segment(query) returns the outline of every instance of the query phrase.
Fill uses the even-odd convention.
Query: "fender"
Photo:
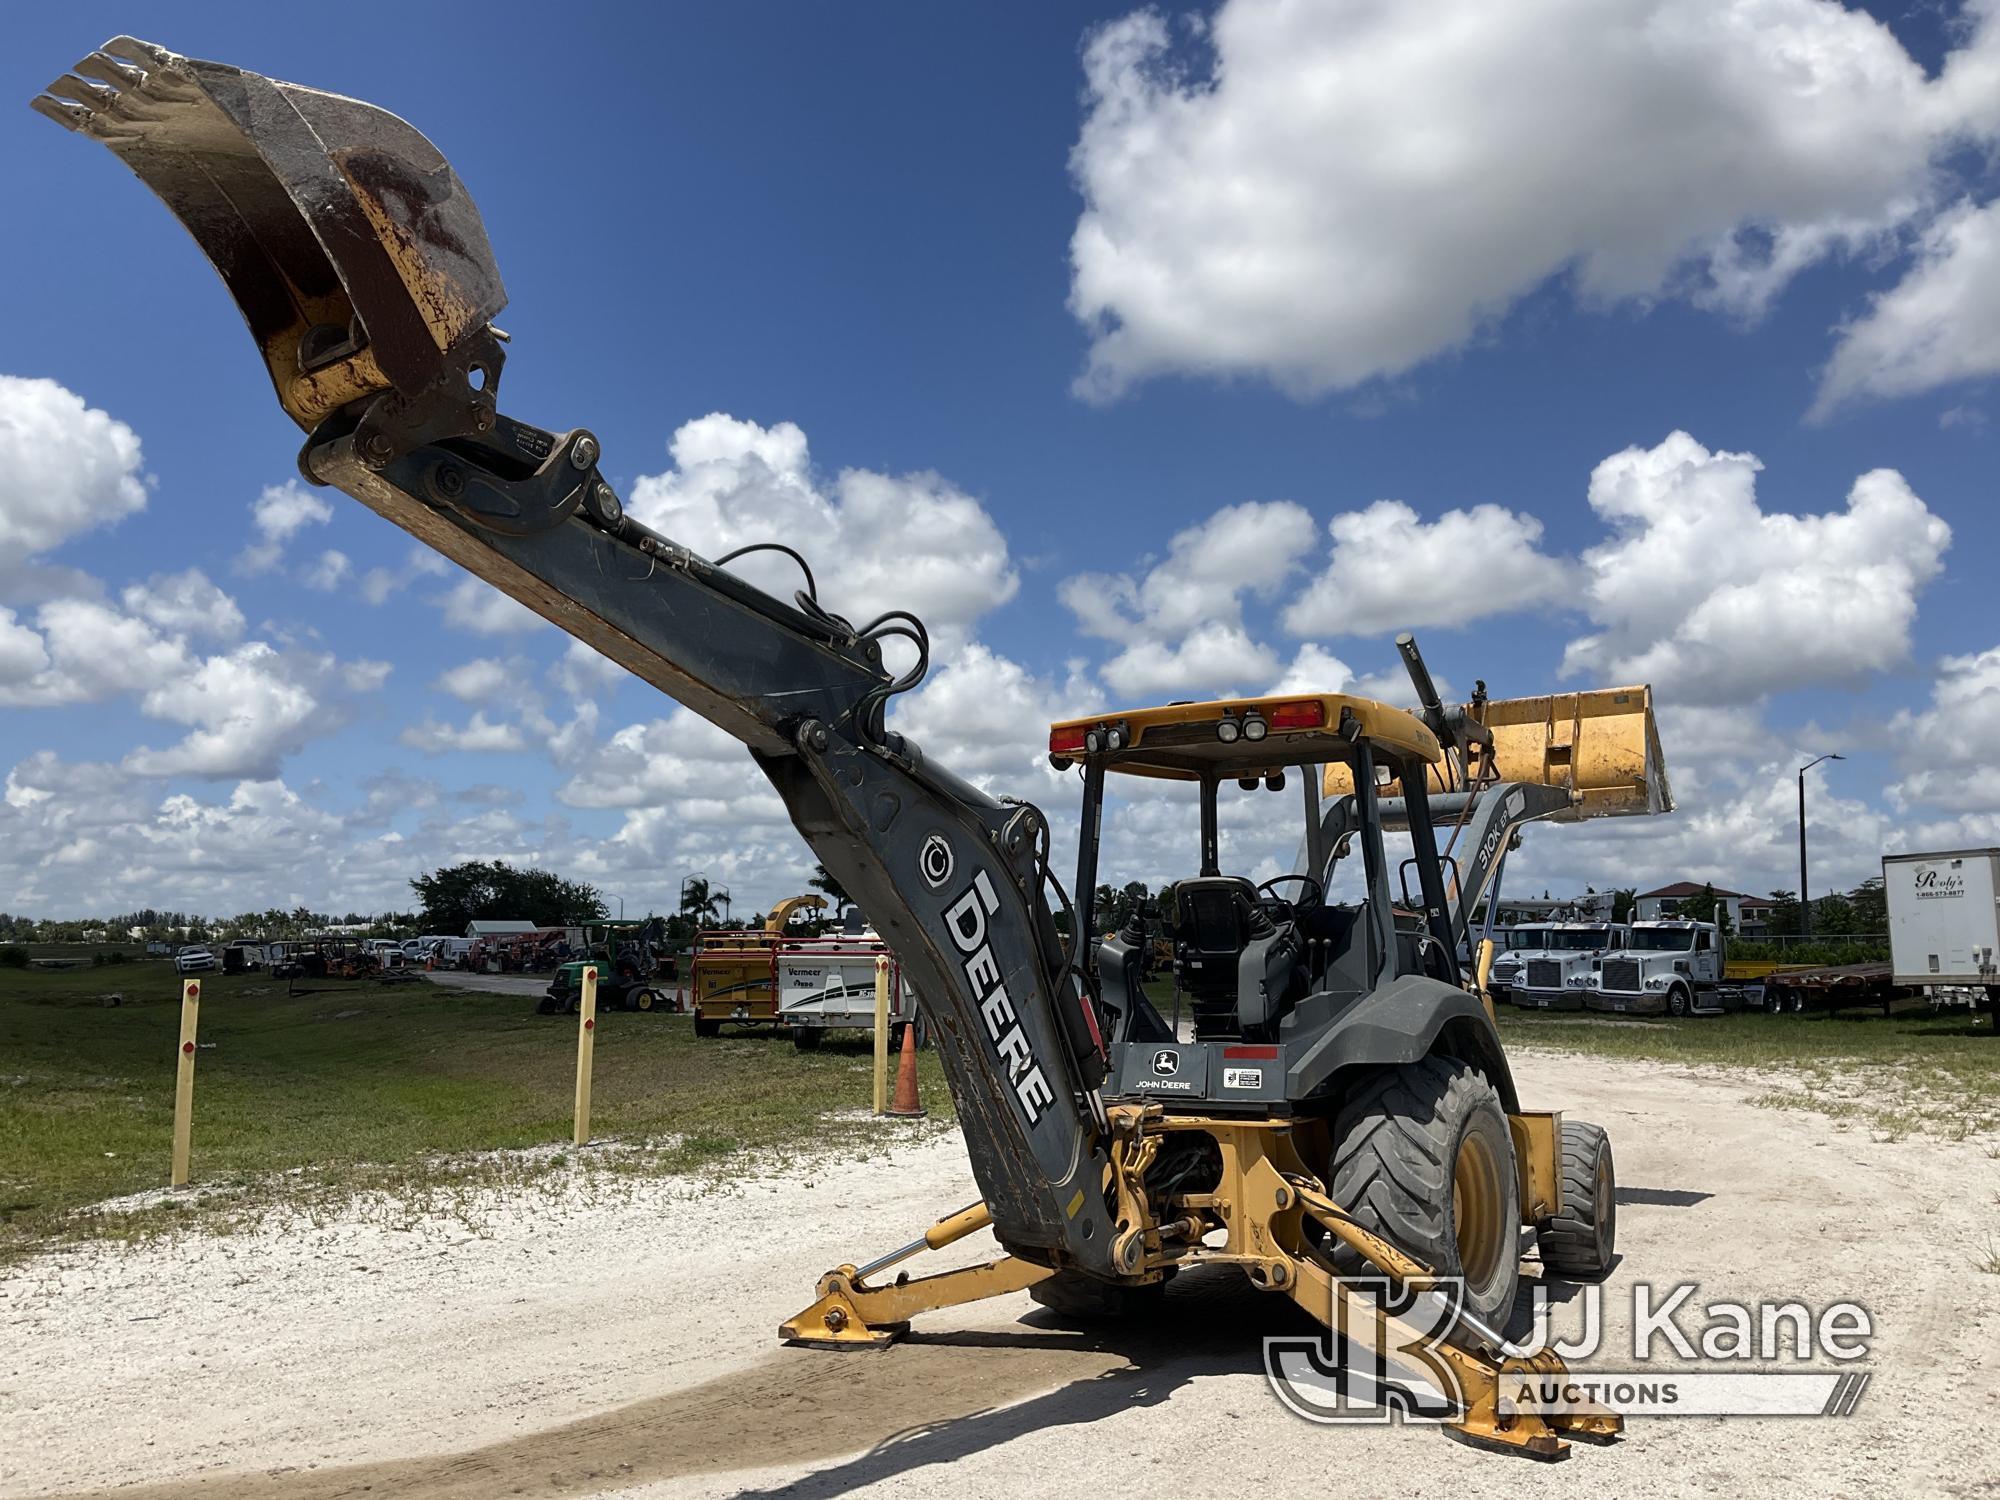
[[[1475,995],[1427,976],[1411,975],[1389,981],[1353,1002],[1331,1020],[1313,1045],[1289,1069],[1286,1097],[1297,1100],[1324,1093],[1330,1080],[1343,1069],[1406,1065],[1434,1052],[1446,1053],[1481,1069],[1509,1114],[1519,1113],[1518,1097],[1500,1040],[1483,1002]]]

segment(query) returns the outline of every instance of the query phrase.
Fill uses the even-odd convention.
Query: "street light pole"
[[[1841,754],[1831,753],[1816,757],[1798,770],[1798,806],[1800,885],[1800,929],[1802,937],[1810,937],[1810,908],[1807,857],[1805,795],[1805,773],[1823,761],[1845,759]]]

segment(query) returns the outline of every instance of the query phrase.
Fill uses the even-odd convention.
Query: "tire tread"
[[[1586,1121],[1562,1121],[1561,1153],[1563,1211],[1539,1224],[1537,1240],[1545,1269],[1568,1280],[1598,1280],[1609,1271],[1609,1261],[1615,1258],[1615,1245],[1609,1247],[1604,1262],[1599,1261],[1595,1229],[1601,1205],[1596,1203],[1596,1165],[1600,1151],[1609,1153],[1608,1135],[1602,1127]],[[1612,1179],[1615,1206],[1615,1169]]]

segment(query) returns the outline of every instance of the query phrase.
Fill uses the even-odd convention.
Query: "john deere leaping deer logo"
[[[942,889],[950,880],[955,868],[955,860],[950,844],[941,834],[931,833],[924,841],[919,854],[919,870],[927,885],[934,890]]]

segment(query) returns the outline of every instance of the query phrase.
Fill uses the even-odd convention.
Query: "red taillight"
[[[1049,739],[1049,754],[1080,754],[1084,751],[1086,730],[1081,727],[1058,726],[1051,729]]]
[[[1325,703],[1321,700],[1313,699],[1279,704],[1268,710],[1266,716],[1272,727],[1278,729],[1303,729],[1324,727],[1326,720]]]

